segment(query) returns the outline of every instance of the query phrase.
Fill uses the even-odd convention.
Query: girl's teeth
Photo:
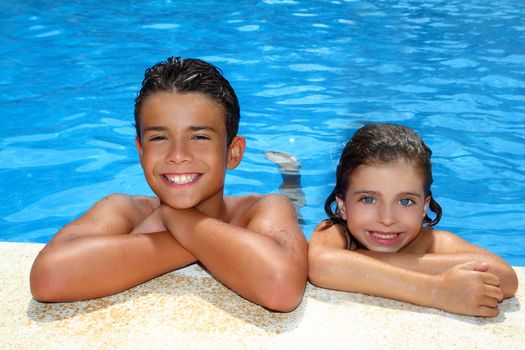
[[[393,239],[397,237],[397,234],[384,234],[375,232],[371,232],[371,236],[372,235],[377,238],[384,239]]]

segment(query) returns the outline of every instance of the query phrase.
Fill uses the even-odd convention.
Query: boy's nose
[[[179,164],[186,163],[190,162],[192,160],[192,156],[189,147],[184,141],[180,140],[179,141],[173,142],[170,147],[169,153],[167,155],[167,160],[166,158],[167,163]]]

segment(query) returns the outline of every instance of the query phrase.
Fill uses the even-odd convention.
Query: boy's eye
[[[192,138],[192,139],[197,140],[209,140],[210,138],[209,136],[205,135],[194,135]]]
[[[413,200],[409,198],[404,198],[400,199],[399,203],[403,206],[410,206],[414,204],[415,204],[414,200]]]
[[[365,204],[373,204],[375,203],[375,199],[374,198],[369,196],[365,196],[360,199],[360,203],[361,202]]]
[[[166,139],[166,137],[161,135],[156,135],[151,137],[150,136],[149,141],[153,141],[153,142],[157,141],[161,141]]]

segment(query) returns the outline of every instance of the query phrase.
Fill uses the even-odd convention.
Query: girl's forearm
[[[438,254],[385,253],[366,250],[358,250],[359,253],[396,267],[422,273],[433,275],[437,275],[445,272],[451,268],[458,265],[473,261],[489,264],[487,272],[491,273],[499,277],[501,283],[500,287],[503,291],[505,297],[510,297],[514,295],[516,291],[518,283],[516,274],[512,267],[503,260],[495,255],[490,253],[485,254],[477,252]]]
[[[354,292],[384,297],[428,307],[437,307],[432,299],[433,291],[437,288],[438,278],[432,275],[407,269],[383,262],[359,253],[340,250],[334,250],[323,254],[311,254],[309,261],[309,276],[312,283],[324,288]]]
[[[309,276],[312,283],[325,288],[368,294],[416,304],[422,306],[436,308],[460,314],[490,317],[498,315],[498,303],[504,295],[498,286],[499,280],[497,276],[487,272],[477,271],[474,263],[468,263],[455,266],[441,274],[433,275],[402,268],[388,264],[357,252],[351,252],[344,250],[330,249],[314,250],[310,253],[309,268]]]

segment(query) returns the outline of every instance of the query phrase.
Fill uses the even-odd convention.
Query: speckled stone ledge
[[[28,275],[33,260],[41,248],[42,244],[0,243],[0,270],[2,283],[0,305],[0,349],[220,349],[333,349],[347,348],[366,349],[390,348],[411,349],[523,349],[525,345],[525,312],[520,308],[525,296],[522,284],[516,296],[501,303],[501,314],[493,319],[460,316],[376,297],[326,290],[308,285],[303,301],[295,311],[286,314],[270,312],[243,299],[226,288],[197,266],[192,266],[165,275],[123,293],[92,301],[69,303],[45,304],[34,301],[29,292]],[[520,281],[525,281],[525,267],[516,268]]]

